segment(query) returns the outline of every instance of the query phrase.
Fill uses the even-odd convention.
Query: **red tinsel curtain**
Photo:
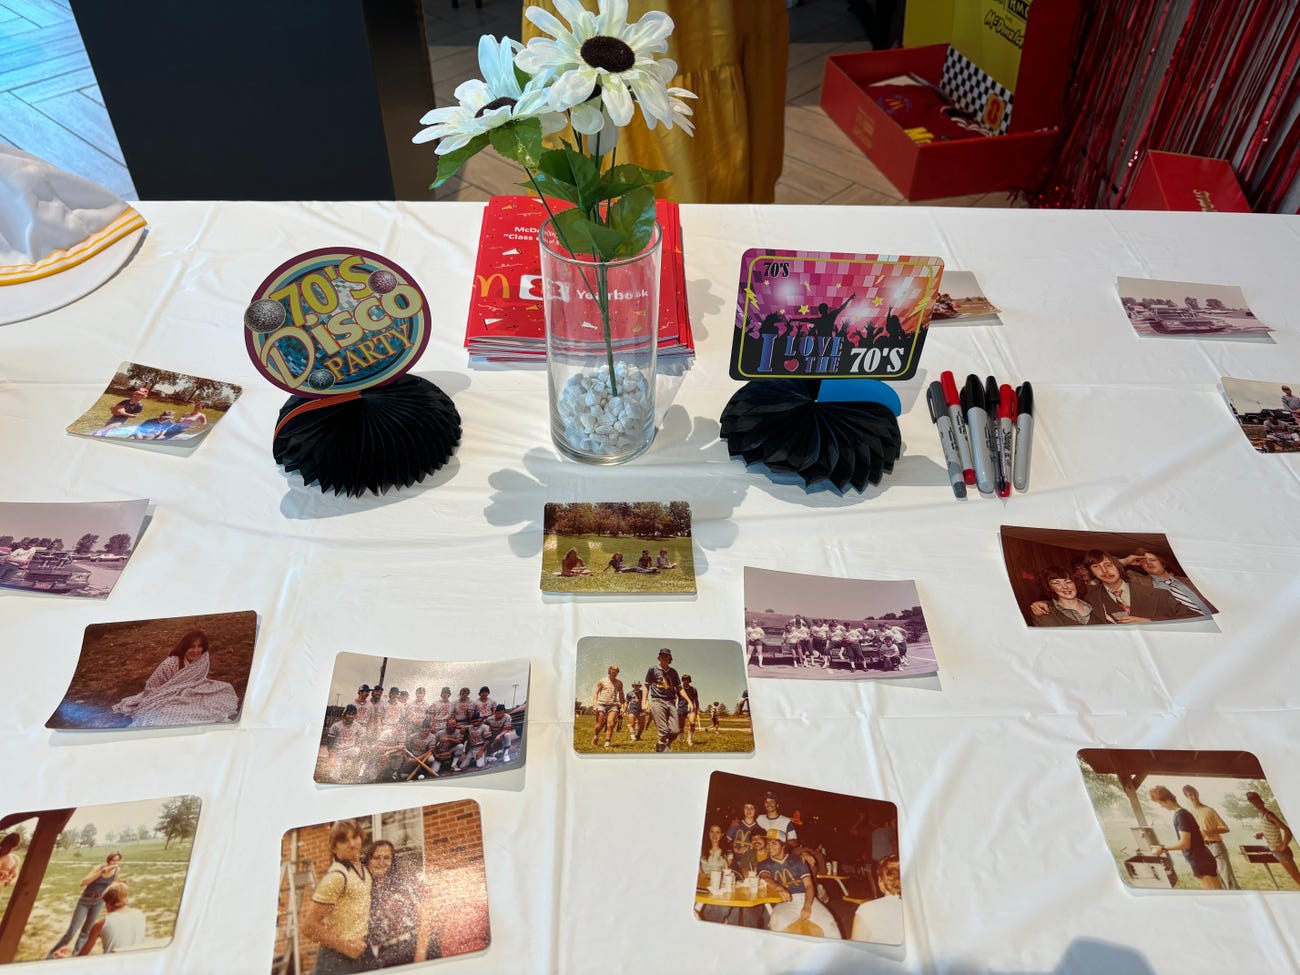
[[[1115,208],[1123,205],[1144,152],[1151,149],[1225,159],[1232,165],[1255,212],[1295,211],[1300,198],[1300,0],[1087,0],[1080,19],[1076,62],[1067,96],[1059,148],[1040,186],[1027,196],[1033,206]]]

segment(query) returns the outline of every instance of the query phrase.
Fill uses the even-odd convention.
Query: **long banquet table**
[[[70,972],[266,972],[275,936],[280,837],[288,827],[466,797],[481,804],[493,937],[486,952],[433,965],[449,972],[1282,971],[1300,969],[1300,894],[1132,893],[1121,884],[1084,789],[1074,755],[1082,747],[1249,749],[1259,757],[1285,816],[1300,824],[1300,685],[1296,669],[1300,598],[1296,456],[1255,454],[1228,413],[1218,377],[1300,381],[1300,316],[1294,298],[1300,218],[1252,215],[901,208],[683,207],[682,220],[697,357],[688,370],[659,377],[659,435],[646,455],[619,469],[595,469],[560,460],[549,441],[542,368],[470,365],[462,348],[481,204],[140,203],[151,230],[130,265],[82,302],[0,330],[0,500],[152,499],[151,518],[132,561],[107,602],[0,592],[0,637],[9,704],[0,711],[3,812],[197,793],[204,806],[174,942],[160,951],[64,964]],[[726,375],[741,252],[755,246],[942,256],[949,267],[974,271],[1003,316],[1001,327],[933,326],[918,377],[901,385],[905,452],[892,477],[860,496],[779,484],[727,457],[717,419],[737,384]],[[241,311],[261,278],[293,253],[350,243],[386,254],[415,275],[435,304],[434,336],[416,370],[451,394],[464,420],[464,442],[448,466],[423,485],[361,500],[325,496],[275,467],[268,446],[282,395],[257,375],[244,352]],[[917,582],[940,666],[938,679],[888,682],[750,680],[757,751],[742,757],[581,758],[571,748],[576,641],[587,635],[741,639],[743,566]],[[709,774],[715,769],[897,803],[907,931],[904,949],[822,942],[695,921],[691,898]],[[311,778],[334,657],[341,650],[440,660],[531,659],[527,764],[522,772],[412,786],[320,787]],[[67,686],[87,623],[250,609],[259,613],[259,639],[242,720],[236,727],[99,736],[51,732],[42,727]],[[1184,566],[1220,611],[1213,625],[1092,631],[1027,629],[1012,598],[997,539],[1000,525],[1167,533]],[[542,507],[547,501],[683,499],[693,505],[697,597],[574,599],[539,592]],[[943,368],[1034,382],[1038,421],[1030,492],[1004,500],[953,500],[922,392]],[[191,457],[161,455],[65,435],[124,358],[243,384],[243,398]],[[1241,284],[1258,318],[1277,327],[1269,342],[1138,338],[1123,316],[1116,275]]]

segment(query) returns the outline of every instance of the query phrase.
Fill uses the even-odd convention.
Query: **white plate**
[[[0,287],[0,326],[46,313],[73,302],[97,289],[130,260],[148,228],[142,227],[132,232],[82,263],[55,274],[28,282]]]

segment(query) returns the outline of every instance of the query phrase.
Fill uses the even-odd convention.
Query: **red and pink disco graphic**
[[[741,264],[731,375],[739,380],[782,377],[908,379],[916,372],[934,298],[938,293],[944,263],[938,257],[924,257],[808,252],[752,248],[744,254]]]

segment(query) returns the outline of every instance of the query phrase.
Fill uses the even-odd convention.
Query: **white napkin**
[[[129,258],[145,226],[144,218],[114,193],[86,179],[67,172],[14,147],[0,144],[0,323],[15,321],[64,305],[97,288]]]

